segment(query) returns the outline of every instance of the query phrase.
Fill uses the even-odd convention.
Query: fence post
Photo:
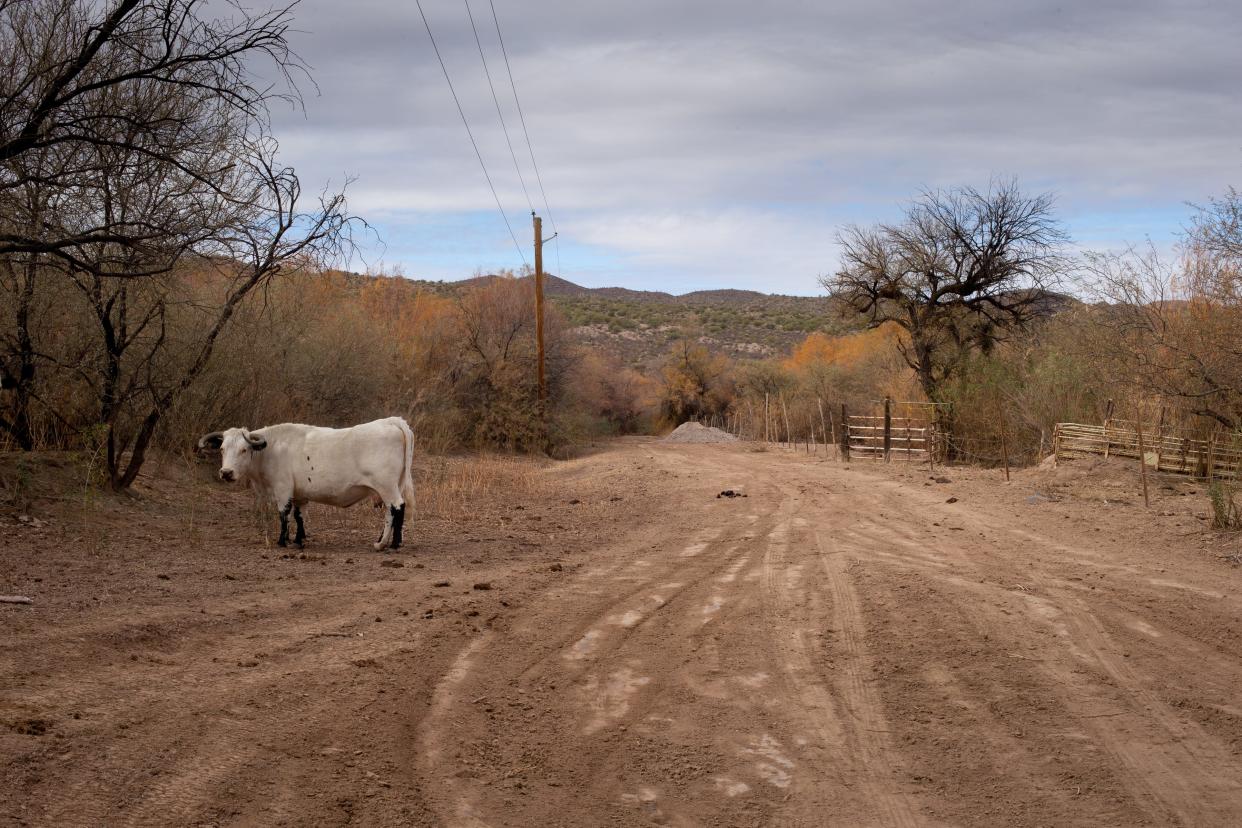
[[[843,461],[848,464],[850,460],[850,444],[849,446],[850,435],[849,424],[846,406],[843,402],[841,405],[841,416],[842,426],[840,448]]]
[[[1150,508],[1148,485],[1147,479],[1145,451],[1141,420],[1141,409],[1137,412],[1136,421],[1136,428],[1140,466],[1140,471],[1145,507]]]
[[[770,443],[770,418],[769,414],[770,406],[770,396],[769,392],[765,392],[764,417],[764,438],[765,444]]]
[[[821,430],[826,446],[828,441],[829,431],[825,422],[822,398],[817,395],[817,404],[819,416],[821,423]]]
[[[1165,413],[1165,408],[1163,405],[1160,410],[1160,415],[1158,427],[1157,444],[1155,448],[1156,459],[1155,472],[1160,472],[1164,439]]]
[[[1002,455],[1004,466],[1004,470],[1006,482],[1010,482],[1010,470],[1009,457],[1007,447],[1007,443],[1006,426],[1007,422],[1002,413],[1001,422],[1001,427],[1000,431]]]
[[[1109,428],[1114,406],[1114,400],[1108,399],[1106,406],[1106,410],[1104,424],[1104,457],[1106,460],[1109,456],[1111,446],[1109,436]]]
[[[780,396],[783,418],[785,426],[785,441],[788,445],[786,446],[791,450],[796,450],[791,431],[787,408],[784,397],[782,392]]]
[[[884,460],[887,464],[890,460],[891,442],[891,400],[887,395],[884,400],[883,450]]]

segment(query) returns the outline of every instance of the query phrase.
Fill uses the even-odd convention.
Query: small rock
[[[397,568],[404,568],[404,563],[398,560],[390,559],[383,559],[380,565],[384,567]]]
[[[451,582],[448,580],[442,580],[434,583],[432,587],[447,587],[451,586]]]
[[[945,502],[950,504],[958,502],[958,498],[954,497],[949,497]]]
[[[569,500],[569,505],[578,505],[581,503],[580,499],[575,499]]]
[[[161,574],[156,575],[158,579],[167,581],[170,580],[170,575],[161,573]]]
[[[942,477],[935,477],[933,482],[944,484],[950,483],[951,481],[949,478],[940,476]]]
[[[479,590],[484,591],[493,589],[491,582],[478,582],[473,585],[473,590]]]
[[[563,566],[559,563],[553,563],[548,569],[553,572],[558,572],[563,571]]]

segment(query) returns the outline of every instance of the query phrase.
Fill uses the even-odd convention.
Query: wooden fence
[[[936,449],[935,430],[927,420],[918,418],[864,415],[848,415],[847,434],[848,455],[862,458],[889,459],[894,456],[900,459],[923,461],[928,459]]]
[[[1214,479],[1222,478],[1237,479],[1242,475],[1242,442],[1236,437],[1222,439],[1215,437],[1205,440],[1161,432],[1142,427],[1142,452],[1144,466],[1155,471]],[[1102,425],[1060,423],[1054,428],[1053,447],[1056,460],[1085,456],[1117,457],[1138,460],[1140,456],[1139,425],[1130,421],[1111,420]]]

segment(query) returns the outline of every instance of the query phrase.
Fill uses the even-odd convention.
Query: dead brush
[[[415,461],[416,506],[415,513],[418,517],[432,517],[453,521],[463,520],[477,513],[478,506],[500,500],[522,502],[540,494],[548,486],[539,461],[528,457],[481,454],[467,457],[425,457]]]
[[[1242,530],[1242,515],[1235,500],[1237,486],[1221,480],[1215,480],[1209,485],[1208,492],[1213,514],[1212,525],[1213,529],[1232,531]]]

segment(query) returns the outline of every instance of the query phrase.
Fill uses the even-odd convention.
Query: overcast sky
[[[1016,177],[1026,190],[1055,192],[1059,211],[1077,245],[1098,250],[1150,239],[1167,246],[1190,214],[1187,206],[1242,183],[1242,14],[1235,0],[1204,2],[915,2],[590,2],[494,0],[561,246],[547,246],[546,268],[580,284],[685,291],[726,286],[796,294],[819,293],[817,278],[837,265],[833,236],[841,225],[889,220],[920,187],[986,186],[993,177]],[[416,6],[406,0],[305,0],[296,12],[295,47],[312,67],[318,92],[306,85],[305,113],[279,110],[274,120],[284,159],[297,167],[307,189],[348,178],[351,209],[374,225],[385,243],[365,245],[366,259],[420,278],[453,279],[522,265],[462,126]],[[530,261],[530,210],[506,145],[462,0],[423,0],[423,6],[510,222]],[[523,174],[540,213],[542,207],[487,0],[469,0]]]

